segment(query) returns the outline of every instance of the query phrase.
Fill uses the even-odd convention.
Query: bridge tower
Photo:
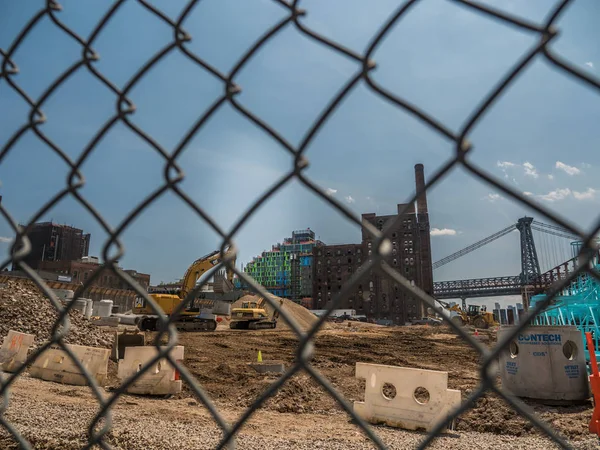
[[[541,276],[541,271],[532,231],[531,225],[534,219],[530,217],[523,217],[518,220],[516,226],[519,231],[520,235],[521,263],[522,270],[520,275],[522,284],[523,286],[531,284]]]

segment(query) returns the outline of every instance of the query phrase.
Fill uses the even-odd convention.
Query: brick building
[[[364,253],[362,244],[345,244],[341,245],[327,245],[313,248],[313,309],[324,309],[328,303],[342,288],[345,282],[357,269],[364,260]],[[351,308],[356,309],[354,305],[362,305],[362,285],[358,290],[345,298],[345,305],[340,308]]]
[[[91,257],[89,260],[66,261],[45,261],[40,263],[39,269],[49,272],[60,274],[70,278],[70,283],[85,283],[91,277],[92,273],[100,268],[101,264]],[[99,277],[93,282],[92,286],[115,289],[130,289],[129,285],[118,277],[115,273],[109,270],[103,270]],[[123,270],[126,273],[139,283],[142,288],[147,289],[150,284],[150,275],[138,272],[134,270]]]
[[[401,219],[388,235],[392,244],[392,251],[385,259],[386,263],[398,271],[412,283],[431,295],[433,291],[433,281],[429,221],[426,198],[424,194],[415,205],[410,204]],[[352,293],[345,298],[338,308],[343,309],[355,309],[358,314],[377,320],[390,320],[397,324],[403,324],[424,315],[424,307],[422,303],[409,295],[390,279],[377,273],[370,273],[368,278]],[[331,245],[314,249],[313,280],[313,309],[324,309],[336,293],[340,291],[345,282],[371,254],[373,242],[370,236],[362,229],[362,244]],[[362,214],[362,219],[381,230],[387,227],[390,221],[396,219],[406,204],[397,204],[397,214],[379,216],[372,213]],[[423,189],[424,183],[423,164],[416,164],[415,173],[417,189]]]
[[[31,252],[24,258],[24,262],[34,269],[39,269],[41,262],[78,260],[88,255],[90,242],[90,234],[84,234],[82,230],[70,226],[57,224],[52,222],[43,222],[34,224],[28,234],[28,237],[31,243]],[[15,265],[12,270],[16,270]]]

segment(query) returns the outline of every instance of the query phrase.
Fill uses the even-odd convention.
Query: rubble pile
[[[36,336],[33,347],[37,348],[48,341],[54,324],[58,317],[58,313],[49,300],[44,296],[33,282],[29,280],[11,280],[0,286],[0,343],[10,330],[31,334]],[[88,346],[111,348],[114,338],[112,334],[90,323],[79,311],[71,310],[69,314],[70,318],[70,325],[68,333],[64,339],[66,343]]]

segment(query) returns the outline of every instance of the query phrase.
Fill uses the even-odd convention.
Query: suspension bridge
[[[565,278],[575,270],[577,259],[572,248],[574,240],[579,242],[580,238],[564,228],[539,222],[530,217],[523,217],[513,224],[491,235],[433,263],[433,271],[511,233],[518,230],[520,237],[521,272],[519,275],[434,282],[434,297],[438,299],[462,299],[463,303],[468,298],[521,295],[526,309],[530,297],[544,292],[554,283]],[[536,236],[534,240],[534,231]]]

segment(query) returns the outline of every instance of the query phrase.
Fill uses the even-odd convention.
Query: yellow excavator
[[[214,293],[211,300],[209,293],[201,293],[200,298],[195,298],[186,309],[182,310],[173,322],[178,330],[189,331],[215,331],[217,324],[216,315],[229,315],[228,305],[223,309],[222,301],[231,303],[241,296],[241,292],[233,292],[233,272],[228,267],[225,274],[215,274]],[[156,302],[167,316],[171,316],[173,312],[186,297],[195,287],[198,280],[208,271],[223,260],[219,251],[215,251],[198,259],[191,264],[184,275],[180,288],[173,290],[159,289],[149,292],[149,296]],[[156,331],[159,318],[144,297],[137,297],[131,313],[140,316],[137,325],[141,331]],[[219,313],[219,307],[225,311]],[[229,248],[226,252],[226,257],[229,253]],[[235,257],[232,263],[235,264]]]
[[[254,296],[248,296],[253,300],[247,300],[241,299],[241,307],[232,308],[231,312],[230,325],[230,329],[248,329],[252,330],[265,329],[272,329],[276,328],[277,320],[279,316],[279,312],[274,309],[272,314],[268,313],[265,307],[266,300],[262,297],[257,302]],[[283,305],[283,299],[279,299],[280,305]]]

